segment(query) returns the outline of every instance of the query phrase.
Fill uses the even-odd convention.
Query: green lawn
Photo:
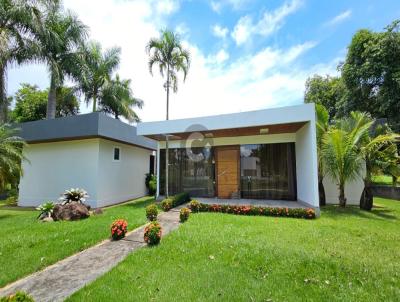
[[[114,269],[72,296],[68,301],[271,301],[400,301],[400,202],[376,198],[375,202],[377,206],[370,214],[353,207],[342,209],[332,206],[324,208],[320,219],[312,220],[285,218],[237,216],[227,214],[207,213],[195,214],[176,231],[165,237],[158,247],[141,249],[132,254]]]
[[[0,288],[10,282],[41,269],[62,259],[91,246],[104,239],[108,238],[110,235],[109,227],[114,219],[121,218],[127,219],[129,229],[133,229],[146,222],[144,207],[151,202],[153,198],[146,197],[127,203],[105,209],[103,215],[93,216],[85,220],[70,222],[65,222],[43,223],[36,220],[39,211],[16,209],[8,209],[2,205],[0,208]]]
[[[374,175],[372,178],[372,182],[375,184],[380,185],[393,185],[392,176],[386,175]],[[397,181],[399,183],[396,185],[399,185],[400,181],[400,176]]]

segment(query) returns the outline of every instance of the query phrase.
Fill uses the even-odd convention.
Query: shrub
[[[19,291],[14,294],[5,297],[1,297],[0,300],[0,302],[34,302],[34,299],[26,293],[22,291]]]
[[[311,208],[304,209],[304,208],[286,208],[275,207],[277,208],[269,207],[241,206],[229,205],[207,204],[198,203],[194,202],[194,208],[199,210],[198,211],[192,210],[194,212],[217,212],[234,214],[239,215],[249,215],[266,216],[289,217],[299,218],[312,219],[316,218],[315,210]]]
[[[181,193],[174,196],[172,200],[173,200],[172,205],[174,207],[178,206],[190,201],[190,197],[188,193],[184,192],[185,193]]]
[[[189,206],[191,210],[191,211],[196,213],[200,211],[200,205],[201,205],[199,201],[195,200],[192,200],[189,205]]]
[[[190,215],[190,210],[187,208],[182,208],[180,211],[180,222],[182,223],[188,220],[188,219]]]
[[[153,174],[148,173],[146,174],[145,183],[149,195],[155,195],[156,191],[157,179],[155,175]]]
[[[84,203],[89,196],[87,192],[83,189],[77,188],[71,188],[70,190],[66,190],[62,195],[60,199],[63,205],[74,201],[80,203]]]
[[[162,231],[162,229],[160,225],[157,221],[152,221],[145,227],[144,236],[144,241],[149,245],[155,245],[159,243],[161,239]]]
[[[127,232],[127,221],[123,219],[118,219],[113,222],[111,226],[111,236],[113,240],[119,240],[125,237],[125,236]]]
[[[46,217],[50,217],[53,211],[55,205],[54,204],[51,200],[40,205],[35,209],[41,212],[40,213],[37,218],[38,219],[42,219]]]
[[[168,211],[173,207],[173,200],[170,198],[166,198],[168,199],[164,199],[161,203],[161,206],[163,210],[167,212]]]
[[[155,221],[157,219],[158,211],[157,206],[155,204],[151,204],[146,207],[146,216],[149,221]]]

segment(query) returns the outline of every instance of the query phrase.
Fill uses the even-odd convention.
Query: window
[[[114,161],[119,161],[120,159],[120,148],[118,147],[114,147],[113,158]]]

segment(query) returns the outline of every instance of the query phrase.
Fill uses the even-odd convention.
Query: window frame
[[[121,160],[121,147],[117,146],[113,146],[112,161],[115,162],[120,162]],[[118,149],[118,159],[115,159],[115,150]]]

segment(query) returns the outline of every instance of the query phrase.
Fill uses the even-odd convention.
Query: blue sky
[[[120,46],[122,50],[121,66],[118,72],[123,78],[132,78],[132,88],[136,96],[145,100],[145,108],[138,112],[144,121],[159,120],[165,117],[165,93],[162,87],[163,79],[158,75],[150,76],[147,67],[147,56],[144,49],[149,38],[157,36],[159,29],[168,27],[180,33],[184,44],[192,53],[192,64],[186,83],[180,83],[178,94],[171,96],[171,118],[180,118],[251,110],[302,103],[304,83],[308,76],[315,74],[336,74],[336,65],[344,59],[347,47],[353,34],[360,28],[380,30],[400,16],[400,1],[392,0],[377,1],[367,0],[362,1],[270,0],[266,1],[246,0],[187,0],[138,0],[134,1],[112,0],[93,1],[65,0],[65,7],[76,12],[91,29],[91,38],[101,42],[105,47]],[[9,72],[8,93],[14,93],[21,81],[36,84],[43,88],[48,86],[48,77],[46,67],[42,65],[31,65],[20,68],[15,68]],[[87,112],[91,109],[81,105],[81,112]]]

